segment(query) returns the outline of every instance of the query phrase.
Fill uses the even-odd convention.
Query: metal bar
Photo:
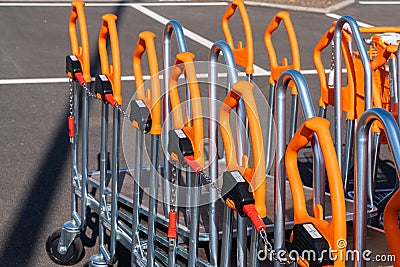
[[[351,164],[353,145],[354,136],[355,128],[355,121],[353,120],[347,120],[346,134],[345,149],[344,160],[342,173],[342,177],[344,188],[344,192],[346,197],[348,193],[348,188],[349,180],[348,182]]]
[[[284,160],[286,145],[286,105],[286,92],[290,81],[294,82],[298,91],[304,117],[308,119],[315,116],[315,112],[313,106],[307,83],[301,73],[295,70],[286,70],[280,76],[277,83],[275,95],[274,117],[276,124],[276,138],[277,142],[276,147],[275,164],[274,177],[275,175],[274,186],[274,247],[275,251],[279,251],[285,248],[285,200],[286,192],[285,188],[286,182],[286,173],[284,164]],[[320,151],[313,145],[314,153],[320,153]],[[275,267],[281,266],[280,262],[274,262]],[[314,144],[318,144],[318,140],[316,139]]]
[[[373,137],[371,150],[371,154],[370,154],[372,162],[371,163],[371,178],[369,181],[368,191],[369,205],[373,206],[374,205],[375,185],[377,177],[377,175],[379,160],[380,147],[381,139],[381,133],[377,132],[376,132],[372,135]]]
[[[156,234],[156,228],[157,210],[158,182],[159,152],[158,154],[159,142],[160,138],[159,135],[152,135],[151,150],[151,160],[150,177],[149,200],[149,205],[148,228],[148,235],[147,258],[147,266],[154,266],[155,262],[155,256]]]
[[[398,58],[391,58],[388,60],[389,66],[389,75],[390,83],[391,103],[391,110],[394,111],[395,105],[394,107],[394,103],[398,103],[398,98],[399,100],[398,93],[398,87],[397,78],[398,74],[397,63]]]
[[[73,102],[74,130],[74,140],[71,146],[71,159],[72,163],[71,170],[71,220],[78,225],[80,224],[74,219],[73,214],[77,212],[78,207],[77,203],[78,197],[75,193],[75,183],[77,183],[78,179],[78,157],[79,141],[78,143],[79,135],[79,97],[79,91],[77,88],[77,84],[72,80],[73,92]]]
[[[199,185],[200,181],[200,176],[192,172],[187,172],[187,180],[189,185],[189,189],[190,195],[194,194],[191,199],[190,216],[190,222],[189,226],[190,230],[189,237],[189,252],[188,267],[196,267],[197,260],[198,256],[198,247],[199,225],[199,220],[200,216],[199,209],[200,189]]]
[[[86,226],[87,208],[87,201],[88,179],[88,147],[89,113],[89,106],[88,108],[89,102],[88,95],[83,90],[82,95],[82,152],[82,176],[81,199],[81,221],[80,230],[84,230]]]
[[[259,249],[261,239],[260,238],[260,234],[256,231],[254,227],[252,227],[251,234],[250,248],[254,248],[252,249],[250,249],[250,253],[249,258],[250,258],[249,262],[249,266],[257,267],[260,266],[260,263],[258,259],[258,247]],[[247,266],[247,265],[248,264],[244,265]]]
[[[222,240],[221,253],[221,257],[220,261],[221,263],[221,267],[230,267],[231,265],[232,239],[233,233],[233,210],[227,206],[225,204],[224,209],[224,216],[223,229]]]
[[[136,132],[135,166],[135,170],[133,182],[134,182],[133,193],[133,203],[132,226],[132,237],[131,235],[132,240],[131,251],[132,252],[131,259],[131,266],[136,266],[138,259],[136,257],[136,253],[140,253],[137,251],[140,244],[139,233],[138,226],[140,222],[140,185],[142,177],[142,154],[144,143],[143,141],[144,137],[143,133],[137,129]],[[142,253],[140,261],[144,256]]]
[[[272,153],[273,143],[273,129],[274,125],[273,114],[274,101],[275,89],[275,84],[270,84],[269,93],[269,107],[271,112],[270,113],[268,118],[266,134],[265,141],[266,139],[266,159],[267,173],[268,175],[271,168],[272,159],[274,154]]]
[[[212,47],[209,53],[209,76],[208,80],[209,88],[209,110],[210,114],[209,127],[209,139],[215,142],[213,145],[210,141],[209,148],[210,169],[209,173],[212,180],[216,182],[218,175],[218,120],[219,122],[217,107],[217,65],[219,54],[222,52],[224,56],[225,63],[227,67],[228,77],[228,82],[232,85],[238,81],[238,75],[232,51],[229,45],[224,41],[217,41]],[[216,223],[215,202],[218,197],[216,190],[211,190],[210,195],[209,215],[210,253],[210,266],[217,266],[218,260],[218,233]],[[224,220],[228,220],[224,224],[224,233],[223,238],[232,238],[232,219],[233,213],[229,211],[224,213]],[[223,253],[229,258],[231,254],[231,245],[229,240],[225,240],[223,243]],[[226,231],[230,231],[230,233],[225,233]]]
[[[290,128],[289,139],[291,139],[294,135],[297,129],[297,122],[298,104],[298,95],[294,94],[292,94],[291,110],[290,119]]]
[[[186,43],[185,38],[181,24],[177,21],[171,19],[165,26],[163,33],[163,62],[164,72],[163,83],[164,87],[163,98],[164,105],[163,110],[163,116],[164,122],[163,129],[163,138],[166,148],[168,144],[168,132],[172,129],[171,120],[167,120],[171,109],[168,91],[168,86],[170,73],[170,69],[173,63],[171,57],[171,43],[172,33],[175,32],[175,34],[178,46],[178,50],[181,52],[187,51]],[[165,199],[164,203],[168,203],[170,196],[170,191],[169,184],[171,181],[171,166],[169,162],[170,157],[168,153],[164,153],[164,177],[163,190],[165,193]],[[168,218],[170,209],[168,204],[164,204],[164,215]]]
[[[110,254],[110,263],[115,263],[116,261],[117,232],[118,204],[118,192],[119,166],[119,152],[120,138],[119,134],[120,126],[120,113],[118,109],[114,108],[113,111],[113,130],[112,153],[112,175],[111,198],[111,220],[110,243],[110,248],[109,246]]]
[[[341,44],[342,40],[342,31],[343,27],[346,23],[350,26],[352,34],[356,43],[364,69],[364,90],[365,98],[364,96],[365,111],[372,107],[372,75],[369,58],[357,23],[355,19],[349,16],[342,16],[337,22],[335,27],[334,34],[335,64],[334,81],[334,102],[337,103],[341,103],[341,96],[342,74],[341,68],[342,66],[342,48]],[[336,151],[340,169],[342,169],[341,138],[341,129],[340,125],[341,115],[341,104],[335,104],[334,111],[335,109],[335,133]]]
[[[107,207],[106,179],[107,171],[107,163],[108,155],[107,151],[108,135],[108,103],[101,103],[101,133],[100,156],[100,185],[99,183],[100,191],[100,198],[99,205],[100,203],[99,224],[99,247],[103,246],[105,243],[105,231],[106,229],[103,223],[103,219],[107,220],[108,216],[107,215],[108,212]]]
[[[355,199],[354,212],[355,216],[354,221],[354,249],[361,255],[365,251],[366,247],[367,232],[366,228],[367,218],[367,188],[368,182],[367,178],[369,174],[367,165],[369,165],[367,160],[369,133],[373,122],[378,121],[382,124],[386,134],[392,156],[394,160],[397,176],[399,176],[400,158],[400,132],[397,123],[391,114],[386,110],[379,108],[371,108],[363,113],[359,121],[356,133],[356,164],[355,187]],[[366,265],[365,258],[364,260],[361,256],[360,261],[355,261],[353,266],[360,267],[365,267]]]

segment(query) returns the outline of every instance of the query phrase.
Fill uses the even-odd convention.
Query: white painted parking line
[[[357,3],[364,5],[399,5],[400,3],[400,1],[360,1]]]
[[[155,6],[153,7],[162,6],[219,6],[226,6],[229,4],[226,2],[172,2],[166,3],[168,2],[148,3],[122,3],[114,2],[116,3],[110,2],[112,3],[86,3],[86,7],[130,7],[135,5],[148,6]],[[68,2],[56,2],[58,3],[42,2],[0,2],[0,7],[70,7],[72,3]]]
[[[333,13],[326,13],[325,15],[332,18],[336,20],[340,19],[343,16]],[[361,22],[357,20],[358,25],[362,27],[374,27],[373,25],[362,22]]]
[[[23,78],[19,79],[0,79],[0,85],[6,85],[29,84],[46,84],[63,83],[67,83],[69,80],[69,78],[28,78],[24,79]],[[300,72],[304,75],[316,75],[317,71],[313,69],[309,70],[303,70]],[[136,79],[131,74],[126,76],[122,76],[121,79],[123,81],[133,81]],[[270,71],[265,71],[265,74],[255,73],[253,77],[262,77],[271,75]],[[208,78],[208,73],[198,73],[197,76],[198,79],[204,79]],[[227,77],[227,73],[219,73],[217,77]],[[144,80],[149,80],[150,76],[145,74],[143,77]],[[238,76],[244,77],[246,73],[242,72]],[[329,73],[330,69],[325,69],[325,73]],[[164,79],[160,74],[159,79]],[[343,68],[343,73],[347,72]],[[94,81],[94,78],[91,79]]]
[[[164,25],[170,20],[166,18],[151,10],[147,8],[142,5],[132,5],[133,8]],[[185,36],[191,39],[208,48],[208,49],[212,48],[213,42],[203,37],[188,29],[184,27],[183,28]],[[254,75],[261,76],[267,76],[268,72],[264,69],[256,65],[254,65]]]

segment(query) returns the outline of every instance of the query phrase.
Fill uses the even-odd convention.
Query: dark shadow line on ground
[[[62,172],[64,165],[71,161],[67,158],[70,154],[67,132],[68,132],[66,120],[61,120],[55,129],[55,133],[53,141],[49,146],[45,156],[40,165],[36,174],[33,178],[33,184],[22,205],[23,208],[19,211],[13,224],[14,228],[5,239],[5,246],[0,253],[0,261],[3,266],[30,266],[30,261],[33,255],[34,251],[44,249],[45,244],[36,244],[40,231],[55,197],[56,188],[60,184]],[[97,74],[100,70],[99,63],[97,41],[92,47],[91,59],[94,61],[92,73]],[[117,23],[121,21],[123,8],[122,6],[118,6],[111,12],[119,17]],[[67,109],[64,113],[63,118],[67,118],[68,114]],[[59,59],[63,58],[61,54]]]

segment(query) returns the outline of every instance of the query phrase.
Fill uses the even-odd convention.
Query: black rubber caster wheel
[[[57,248],[61,234],[61,230],[58,230],[48,237],[46,244],[46,251],[51,260],[55,263],[61,265],[73,265],[79,262],[83,258],[84,254],[84,250],[82,242],[78,235],[70,246],[65,254],[60,254],[57,250]]]

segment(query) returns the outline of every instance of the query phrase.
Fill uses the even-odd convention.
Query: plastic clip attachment
[[[96,76],[95,83],[95,93],[97,98],[101,101],[108,103],[115,108],[118,104],[114,98],[113,99],[113,94],[112,85],[106,75],[101,74]]]
[[[66,72],[70,78],[76,80],[75,74],[78,73],[82,73],[82,69],[81,64],[77,56],[73,55],[70,55],[66,56]]]
[[[238,170],[228,171],[224,172],[223,177],[223,184],[221,192],[222,197],[225,201],[228,206],[238,212],[240,216],[244,217],[247,216],[250,218],[256,230],[259,232],[263,229],[267,229],[265,225],[255,208],[255,200],[251,191],[250,190],[250,186],[249,184]]]
[[[168,146],[168,151],[172,159],[177,163],[186,168],[187,164],[185,161],[185,157],[188,156],[193,156],[194,154],[193,147],[191,142],[189,138],[182,129],[175,129],[169,131]]]
[[[132,125],[144,133],[148,133],[150,130],[152,126],[152,120],[150,111],[143,100],[132,100],[131,103],[130,117],[131,119]]]

